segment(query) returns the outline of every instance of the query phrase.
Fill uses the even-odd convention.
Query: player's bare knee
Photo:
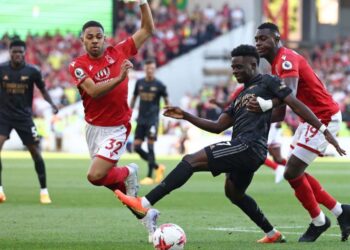
[[[87,175],[87,177],[88,181],[94,185],[99,185],[99,180],[101,180],[104,176],[100,173],[95,173],[89,172]]]
[[[288,167],[284,173],[284,179],[287,180],[291,180],[297,178],[298,176],[296,173],[289,168]]]
[[[195,167],[195,164],[196,162],[193,156],[194,155],[189,154],[185,155],[182,159],[182,161],[185,161],[193,167]]]

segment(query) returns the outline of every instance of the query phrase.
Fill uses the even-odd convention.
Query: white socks
[[[331,211],[337,218],[343,211],[343,210],[341,206],[341,203],[337,202],[333,209],[331,209]]]
[[[3,193],[4,191],[3,192],[3,188],[4,187],[0,186],[0,192]]]
[[[277,231],[276,229],[273,229],[267,233],[266,234],[268,238],[270,238],[274,236]]]
[[[319,215],[317,217],[313,218],[312,219],[312,223],[316,226],[320,226],[324,225],[326,221],[325,218],[325,214],[321,211]]]
[[[150,202],[148,201],[146,197],[142,197],[141,199],[141,203],[143,207],[148,208],[152,207],[151,206]]]
[[[47,188],[44,188],[40,189],[40,194],[48,194],[48,189]]]

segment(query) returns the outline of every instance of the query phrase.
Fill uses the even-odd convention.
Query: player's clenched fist
[[[165,116],[177,119],[183,119],[184,117],[184,111],[178,107],[175,107],[167,106],[164,108],[165,110],[163,114]]]

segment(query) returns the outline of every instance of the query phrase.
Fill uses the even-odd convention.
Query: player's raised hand
[[[128,60],[124,60],[121,66],[121,71],[119,75],[121,81],[122,80],[123,80],[127,77],[129,70],[133,68],[133,64]]]
[[[331,133],[327,130],[324,133],[324,135],[327,141],[334,146],[337,151],[341,156],[346,155],[346,151],[340,147],[340,144],[339,146],[338,142]]]
[[[248,101],[247,105],[245,106],[247,106],[247,110],[251,112],[255,112],[259,113],[263,112],[258,101],[257,102],[257,97],[255,96],[253,97],[251,97]]]
[[[166,110],[163,113],[164,116],[170,117],[176,119],[183,119],[184,117],[184,112],[181,108],[177,107],[169,106],[167,106],[163,108]]]

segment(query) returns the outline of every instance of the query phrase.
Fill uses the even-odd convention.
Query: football
[[[186,243],[186,236],[184,230],[179,226],[175,224],[169,223],[167,224],[163,224],[159,226],[156,230],[153,235],[153,244],[155,249],[160,250],[183,250]]]

